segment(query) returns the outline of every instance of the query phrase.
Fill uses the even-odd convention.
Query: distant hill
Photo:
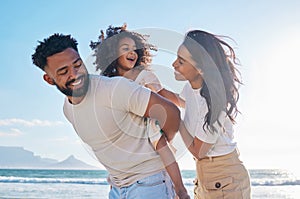
[[[47,168],[52,169],[50,168],[57,169],[97,169],[97,167],[92,166],[85,163],[84,162],[77,159],[72,155],[70,156],[66,159],[60,162],[58,160],[47,158],[42,158],[39,156],[34,155],[34,153],[28,150],[26,150],[22,147],[16,147],[0,146],[0,168]]]
[[[70,156],[66,159],[60,162],[53,164],[51,164],[51,167],[54,168],[61,168],[78,169],[94,169],[97,167],[94,167],[83,162],[77,159],[72,155]]]

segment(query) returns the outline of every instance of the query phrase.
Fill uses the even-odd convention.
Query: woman
[[[238,70],[235,68],[236,60],[234,50],[226,43],[213,34],[199,30],[194,30],[187,33],[183,42],[180,46],[177,53],[177,58],[173,64],[175,71],[175,77],[178,81],[183,77],[190,82],[182,90],[181,97],[185,99],[185,113],[184,120],[181,124],[180,133],[188,149],[193,155],[196,162],[196,171],[197,175],[194,192],[196,199],[204,199],[208,198],[215,199],[223,198],[234,199],[240,199],[251,198],[250,183],[248,172],[239,158],[236,143],[233,139],[233,128],[234,120],[238,112],[237,107],[237,103],[239,95],[237,87],[241,83],[236,74]],[[224,50],[229,50],[229,54]]]

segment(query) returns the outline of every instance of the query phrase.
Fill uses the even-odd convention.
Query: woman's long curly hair
[[[110,25],[106,31],[106,36],[105,38],[104,33],[101,29],[101,34],[96,42],[91,41],[90,45],[91,49],[95,51],[96,61],[95,60],[96,70],[101,70],[100,74],[109,77],[118,76],[117,64],[118,56],[118,48],[120,40],[124,38],[129,38],[133,39],[136,45],[136,49],[135,52],[137,53],[138,57],[137,61],[134,67],[139,67],[142,69],[146,68],[152,61],[152,56],[150,52],[152,50],[157,50],[155,46],[151,44],[147,43],[146,36],[138,33],[126,30],[127,25],[125,24],[120,27],[114,27]]]
[[[184,46],[188,49],[196,63],[198,68],[202,71],[203,83],[200,93],[205,99],[208,107],[208,111],[205,117],[205,121],[203,128],[207,127],[213,132],[216,130],[214,125],[216,121],[220,126],[219,119],[221,112],[225,112],[232,122],[235,122],[235,118],[238,112],[237,103],[239,96],[238,87],[242,84],[239,78],[240,74],[236,67],[238,63],[235,53],[232,47],[221,39],[221,36],[217,36],[207,32],[199,30],[194,30],[188,32],[183,43]],[[230,51],[226,53],[225,49]],[[211,69],[215,66],[215,70]]]

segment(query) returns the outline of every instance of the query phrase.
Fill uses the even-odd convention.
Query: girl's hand
[[[190,199],[190,197],[187,192],[186,189],[182,189],[178,191],[177,191],[175,199]]]

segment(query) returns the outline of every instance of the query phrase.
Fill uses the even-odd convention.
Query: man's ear
[[[55,83],[53,79],[46,73],[43,75],[43,78],[47,83],[51,85],[55,85]]]

